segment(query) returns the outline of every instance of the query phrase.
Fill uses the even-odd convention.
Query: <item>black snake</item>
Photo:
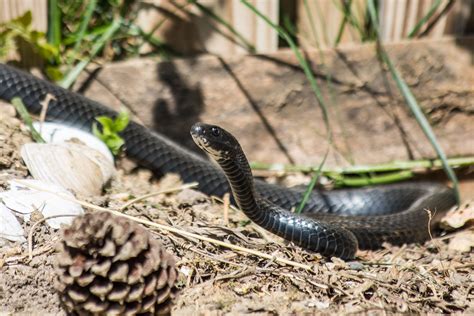
[[[435,210],[438,215],[443,213],[456,203],[453,191],[443,185],[432,183],[406,183],[358,189],[326,191],[314,191],[303,210],[306,217],[297,217],[300,229],[295,229],[291,239],[305,247],[316,250],[328,256],[339,256],[345,259],[353,258],[356,247],[363,249],[379,248],[384,241],[396,244],[425,241],[428,237],[428,214],[423,209]],[[230,191],[229,184],[224,173],[216,166],[205,159],[177,145],[163,136],[153,132],[138,123],[132,122],[121,134],[125,141],[126,154],[142,166],[148,168],[158,175],[172,172],[179,174],[184,182],[198,181],[198,190],[210,195],[221,196]],[[0,99],[8,101],[15,97],[20,97],[29,111],[34,114],[39,114],[42,108],[41,103],[48,93],[54,96],[47,107],[46,120],[62,122],[89,131],[95,118],[102,115],[115,117],[117,113],[101,104],[9,66],[0,63]],[[265,203],[287,210],[298,205],[304,193],[303,189],[289,189],[255,180],[255,190]],[[317,220],[307,220],[313,216],[317,216],[319,222],[325,223],[315,235],[309,227]],[[271,217],[279,221],[288,220],[292,218],[285,212],[285,216]],[[312,246],[314,236],[318,236],[318,247]],[[270,230],[275,231],[279,222],[274,223]],[[352,233],[347,235],[345,227],[349,227]],[[337,240],[334,246],[331,240]],[[332,232],[335,227],[338,233]],[[356,242],[352,235],[356,235]]]

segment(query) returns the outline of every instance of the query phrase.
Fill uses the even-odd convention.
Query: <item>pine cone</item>
[[[63,240],[60,244],[60,252],[57,258],[58,289],[61,302],[69,314],[89,315],[140,314],[169,314],[172,301],[176,294],[175,282],[177,278],[177,272],[174,259],[150,233],[142,227],[122,217],[114,216],[107,212],[87,214],[74,220],[71,226],[63,231]]]

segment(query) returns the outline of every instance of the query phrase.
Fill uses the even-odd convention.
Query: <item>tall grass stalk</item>
[[[328,141],[329,145],[327,146],[331,146],[333,142],[332,133],[329,121],[328,110],[320,89],[309,64],[302,54],[290,35],[282,28],[274,23],[263,14],[256,8],[246,0],[242,0],[240,1],[259,17],[262,19],[277,32],[279,36],[285,40],[295,55],[306,76],[317,99],[323,114],[323,119],[327,133]],[[307,189],[299,207],[299,210],[303,209],[305,204],[309,197],[316,183],[320,173],[316,171]],[[322,168],[325,162],[326,157],[325,157],[319,166]],[[329,147],[326,154],[327,157],[329,150]]]
[[[322,169],[328,156],[330,147],[328,147],[322,161],[319,165],[317,170],[314,173],[309,184],[306,189],[303,198],[298,206],[297,210],[296,208],[296,213],[299,214],[302,212],[312,192],[320,177]]]
[[[408,38],[414,38],[418,33],[422,26],[428,22],[428,21],[434,14],[436,12],[442,1],[440,0],[436,0],[432,5],[425,16],[423,16],[420,20],[408,34]]]
[[[84,16],[81,20],[80,24],[77,31],[77,39],[74,45],[73,50],[73,54],[74,58],[78,55],[82,42],[93,13],[97,5],[97,0],[89,0],[85,11]],[[69,63],[73,61],[71,60],[70,59]]]
[[[419,125],[430,142],[442,163],[444,169],[448,177],[452,181],[458,203],[460,202],[460,198],[458,182],[457,178],[453,170],[449,164],[447,158],[434,133],[427,119],[423,113],[414,96],[406,83],[396,69],[380,42],[380,32],[378,19],[375,7],[374,0],[368,0],[368,7],[371,19],[376,31],[377,35],[378,52],[382,60],[388,67],[391,74],[406,102],[409,108],[415,117]]]
[[[48,42],[59,50],[61,42],[61,14],[60,10],[58,6],[58,0],[48,0],[48,27],[47,38]]]

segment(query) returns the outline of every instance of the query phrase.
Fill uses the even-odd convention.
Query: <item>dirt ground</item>
[[[356,261],[346,262],[336,259],[328,260],[287,243],[250,223],[244,215],[196,191],[187,189],[168,195],[160,195],[136,203],[126,210],[127,214],[172,226],[176,228],[266,253],[276,258],[283,258],[308,266],[298,268],[254,255],[238,252],[201,241],[162,231],[153,232],[176,257],[181,274],[178,286],[181,291],[173,310],[173,315],[189,315],[193,314],[212,315],[231,314],[274,315],[297,314],[302,312],[335,313],[373,312],[377,314],[397,312],[474,313],[474,254],[470,251],[462,252],[456,249],[456,240],[473,238],[473,228],[462,229],[430,241],[423,245],[411,245],[400,247],[387,246],[379,251],[359,252]],[[54,247],[61,233],[41,224],[33,233],[33,259],[29,259],[26,245],[11,244],[0,246],[0,313],[13,314],[63,314],[54,287]],[[130,161],[123,160],[118,163],[119,174],[103,196],[84,199],[97,205],[114,209],[135,197],[179,185],[178,177],[168,176],[160,180],[153,179],[149,171],[135,169]],[[0,117],[0,187],[6,189],[8,179],[28,177],[28,173],[19,156],[19,147],[31,140],[11,110],[3,105]],[[25,231],[29,232],[31,225],[24,223]]]

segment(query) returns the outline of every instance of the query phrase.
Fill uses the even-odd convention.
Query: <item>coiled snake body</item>
[[[264,227],[285,236],[303,246],[330,256],[337,256],[348,259],[353,257],[357,244],[360,249],[376,249],[385,241],[396,244],[425,241],[428,237],[428,215],[423,209],[436,210],[436,214],[441,214],[455,204],[455,198],[451,189],[436,183],[407,183],[359,189],[324,191],[314,191],[302,212],[309,217],[294,217],[286,212],[271,212],[272,216],[256,215],[250,219],[272,222],[272,227],[265,223]],[[177,145],[163,136],[153,132],[139,124],[132,122],[121,134],[125,141],[126,154],[142,166],[148,168],[158,175],[171,172],[179,174],[184,182],[197,181],[199,190],[209,195],[222,196],[231,190],[225,175],[219,168],[205,159]],[[101,104],[6,65],[0,63],[0,99],[8,101],[15,97],[20,97],[29,111],[34,114],[39,114],[41,110],[41,103],[49,93],[55,97],[49,103],[46,115],[46,120],[62,122],[89,131],[95,118],[102,115],[115,117],[117,113]],[[280,210],[288,210],[299,204],[304,193],[302,189],[288,189],[256,180],[254,184],[255,191],[262,201],[269,204],[269,209],[276,207]],[[288,232],[281,233],[284,222],[287,228],[293,222],[294,228],[290,237]],[[311,216],[316,216],[317,220],[307,220]],[[316,221],[322,225],[313,226]]]

